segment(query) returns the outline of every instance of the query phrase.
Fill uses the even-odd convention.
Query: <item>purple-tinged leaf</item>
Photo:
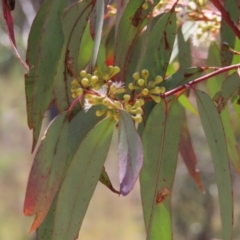
[[[119,131],[118,145],[119,165],[120,189],[121,194],[125,196],[131,191],[139,175],[143,162],[143,148],[142,143],[134,124],[132,117],[124,110],[120,110]]]

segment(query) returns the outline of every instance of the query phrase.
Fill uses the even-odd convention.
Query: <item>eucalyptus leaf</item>
[[[33,22],[29,36],[26,61],[30,69],[28,73],[25,76],[25,86],[27,103],[28,123],[30,129],[33,129],[33,144],[32,149],[34,150],[38,139],[42,123],[42,119],[52,100],[53,82],[61,52],[64,41],[64,36],[63,36],[61,19],[64,11],[68,4],[68,0],[64,0],[60,1],[56,0],[47,0],[42,7],[36,16]],[[54,45],[53,41],[54,38]]]
[[[160,239],[168,240],[172,239],[171,201],[172,189],[177,161],[180,137],[180,132],[182,124],[184,111],[176,99],[173,99],[166,107],[163,101],[155,106],[149,116],[143,134],[144,160],[143,167],[141,171],[140,178],[141,194],[145,225],[147,232],[147,239],[151,240]]]
[[[111,142],[114,123],[111,119],[104,119],[93,128],[85,137],[79,146],[69,166],[59,191],[55,213],[54,226],[54,230],[52,234],[52,240],[72,240],[76,239],[88,206],[100,176],[109,148]]]
[[[143,162],[143,149],[141,140],[135,127],[131,115],[124,110],[120,110],[119,117],[119,127],[118,144],[119,166],[120,189],[121,195],[127,195],[132,189],[139,175]]]
[[[220,205],[222,228],[222,240],[232,240],[233,217],[233,204],[232,187],[232,183],[229,164],[229,158],[228,156],[226,139],[221,119],[217,109],[212,100],[207,94],[203,92],[198,90],[196,92],[197,104],[202,124],[209,147],[211,154],[215,170],[216,179],[218,190],[218,194]]]

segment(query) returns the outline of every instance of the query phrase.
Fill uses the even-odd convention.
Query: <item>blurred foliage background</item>
[[[32,218],[24,216],[22,211],[28,175],[31,167],[33,157],[30,153],[31,149],[31,132],[28,128],[27,123],[24,86],[24,70],[16,59],[11,48],[4,24],[3,16],[0,20],[0,149],[0,240],[30,240],[36,237],[28,233]],[[198,117],[189,113],[188,120],[191,135],[198,160],[198,167],[201,172],[202,179],[205,190],[205,195],[200,191],[189,175],[180,157],[178,164],[173,194],[173,207],[174,239],[181,240],[218,240],[221,232],[221,227],[217,188],[215,182],[214,170],[205,137]],[[137,184],[129,196],[121,197],[111,192],[99,183],[92,199],[78,239],[92,239],[105,240],[109,239],[122,240],[145,240],[144,226],[142,217],[139,185]],[[26,49],[28,33],[36,11],[44,0],[18,0],[13,15],[15,23],[15,31],[17,43],[20,52],[24,57]],[[232,173],[235,205],[234,228],[234,239],[240,239],[240,203],[239,177],[233,169]],[[118,187],[118,171],[116,137],[115,135],[107,161],[106,169],[116,189]],[[200,56],[206,56],[205,52],[198,51],[198,55],[194,56],[195,61]],[[204,64],[205,59],[200,57],[199,63]],[[46,115],[46,119],[43,131],[50,117]]]

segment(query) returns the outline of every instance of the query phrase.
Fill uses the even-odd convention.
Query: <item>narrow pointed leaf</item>
[[[212,42],[210,46],[208,52],[208,57],[207,62],[208,66],[212,66],[221,67],[220,49],[219,48],[216,42]],[[208,92],[210,97],[213,97],[216,93],[218,91],[221,89],[222,82],[224,81],[225,75],[224,73],[213,77],[209,80],[207,82],[207,86]]]
[[[231,120],[229,114],[229,110],[230,109],[226,108],[221,112],[221,117],[225,133],[226,137],[228,152],[230,160],[232,163],[237,172],[240,173],[240,153],[236,138],[234,132],[233,128],[231,125]]]
[[[227,14],[222,15],[221,27],[220,31],[221,37],[221,44],[226,43],[232,48],[234,48],[235,43],[236,35],[232,29],[229,25],[229,22],[233,23],[232,24],[237,26],[237,24],[240,12],[238,7],[237,5],[237,1],[227,0],[225,0],[224,2],[223,11],[227,12],[225,13]],[[227,51],[223,48],[222,50],[221,48],[221,58],[222,66],[226,66],[231,64],[233,58],[233,54],[229,51]],[[226,16],[229,20],[228,24],[226,21]],[[222,3],[218,0],[220,5]]]
[[[140,69],[149,69],[150,75],[154,77],[158,75],[165,77],[165,75],[170,59],[171,55],[176,34],[176,16],[174,8],[166,13],[160,18],[151,31],[149,36],[148,43],[143,61]]]
[[[102,0],[98,0],[96,3],[96,13],[95,24],[94,41],[93,55],[92,56],[91,65],[92,71],[95,67],[96,62],[98,55],[99,49],[101,41],[102,29],[103,28],[104,12],[105,5],[104,2],[106,1]]]
[[[105,169],[105,167],[103,167],[99,180],[102,184],[103,184],[113,192],[119,194],[120,194],[120,192],[114,189],[107,173]]]
[[[58,194],[56,194],[49,210],[46,217],[43,222],[36,231],[37,235],[37,239],[40,240],[52,240],[52,233],[54,226],[54,219],[55,215],[56,205]]]
[[[235,95],[236,95],[240,87],[240,78],[238,73],[236,72],[234,72],[234,73],[230,75],[223,81],[222,86],[220,91],[216,93],[213,99],[217,104],[217,107],[219,112],[223,110],[228,100]]]
[[[192,113],[198,116],[198,112],[191,102],[190,101],[188,97],[186,95],[182,94],[178,97],[178,99],[179,103],[186,109]]]
[[[28,41],[28,45],[26,61],[30,69],[29,73],[25,77],[25,83],[27,104],[28,122],[30,129],[33,129],[33,149],[35,148],[39,135],[42,123],[42,119],[52,100],[53,82],[56,71],[58,61],[60,57],[62,45],[63,47],[64,37],[62,31],[62,23],[61,25],[63,11],[68,4],[68,0],[64,0],[60,1],[56,0],[47,0],[43,5],[33,22]]]
[[[119,168],[120,187],[120,191],[123,196],[127,195],[132,189],[139,175],[143,162],[143,149],[141,139],[134,125],[133,119],[130,114],[129,114],[124,110],[120,110],[119,128],[118,143]]]
[[[95,109],[90,109],[87,113],[83,111],[80,112],[69,122],[68,116],[66,112],[60,115],[53,121],[40,145],[35,157],[33,165],[29,177],[26,195],[24,207],[24,213],[27,215],[37,214],[31,228],[32,231],[38,227],[44,219],[50,207],[54,197],[58,189],[63,176],[76,151],[79,144],[90,130],[100,119],[95,114]],[[45,197],[43,199],[43,193]]]
[[[204,70],[202,68],[198,67],[193,67],[186,69],[177,71],[177,72],[167,78],[165,82],[165,86],[167,91],[171,90],[172,89],[185,84],[191,81],[200,76],[200,74],[202,74]]]
[[[100,176],[104,162],[105,162],[111,141],[114,123],[111,119],[105,119],[95,126],[84,139],[79,146],[69,167],[64,178],[62,185],[59,192],[55,214],[54,232],[53,230],[52,240],[72,240],[76,239],[88,206]]]
[[[169,103],[167,110],[164,101],[156,105],[149,116],[148,120],[143,133],[144,161],[143,167],[141,171],[140,178],[141,194],[143,209],[145,226],[147,230],[147,240],[157,240],[161,239],[168,240],[172,240],[171,200],[173,181],[174,181],[180,138],[180,132],[182,124],[184,111],[176,99]]]
[[[133,50],[133,46],[134,46],[140,34],[142,29],[146,24],[146,22],[144,22],[150,11],[150,7],[147,11],[142,8],[142,4],[146,1],[142,0],[139,1],[130,1],[127,3],[117,28],[115,45],[114,50],[114,64],[120,67],[121,71],[118,75],[118,80],[125,79],[126,73],[128,66],[129,62],[129,58],[131,58]]]
[[[227,145],[223,127],[221,119],[216,107],[213,102],[211,98],[205,93],[201,91],[196,91],[197,104],[202,124],[209,147],[214,165],[219,198],[221,215],[222,227],[222,236],[223,240],[232,240],[233,216],[233,201],[232,190],[231,177],[229,165],[229,161],[227,149]]]
[[[190,175],[196,183],[199,188],[203,191],[204,191],[201,180],[200,174],[198,169],[197,168],[197,158],[195,152],[193,148],[192,142],[188,127],[187,122],[186,115],[184,116],[183,125],[181,130],[180,145],[180,153],[187,168]]]
[[[93,5],[91,0],[85,0],[73,5],[64,15],[62,22],[63,28],[64,40],[64,44],[61,51],[61,55],[58,63],[56,75],[54,79],[54,95],[56,99],[56,103],[60,112],[67,110],[73,100],[71,96],[71,81],[74,77],[70,71],[74,71],[77,75],[79,71],[78,66],[79,51],[80,45],[86,29],[89,17],[94,5]],[[80,53],[81,54],[81,48]]]

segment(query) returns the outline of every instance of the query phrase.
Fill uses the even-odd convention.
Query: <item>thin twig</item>
[[[184,90],[190,86],[197,84],[208,79],[224,72],[230,71],[231,70],[240,68],[240,64],[237,64],[233,65],[221,68],[211,73],[207,74],[192,81],[184,85],[173,89],[161,95],[162,98],[165,98]]]
[[[226,11],[223,6],[219,0],[211,0],[211,1],[216,8],[221,12],[222,17],[228,25],[231,28],[238,38],[240,38],[240,30],[237,25],[230,17],[230,16],[229,12]]]

